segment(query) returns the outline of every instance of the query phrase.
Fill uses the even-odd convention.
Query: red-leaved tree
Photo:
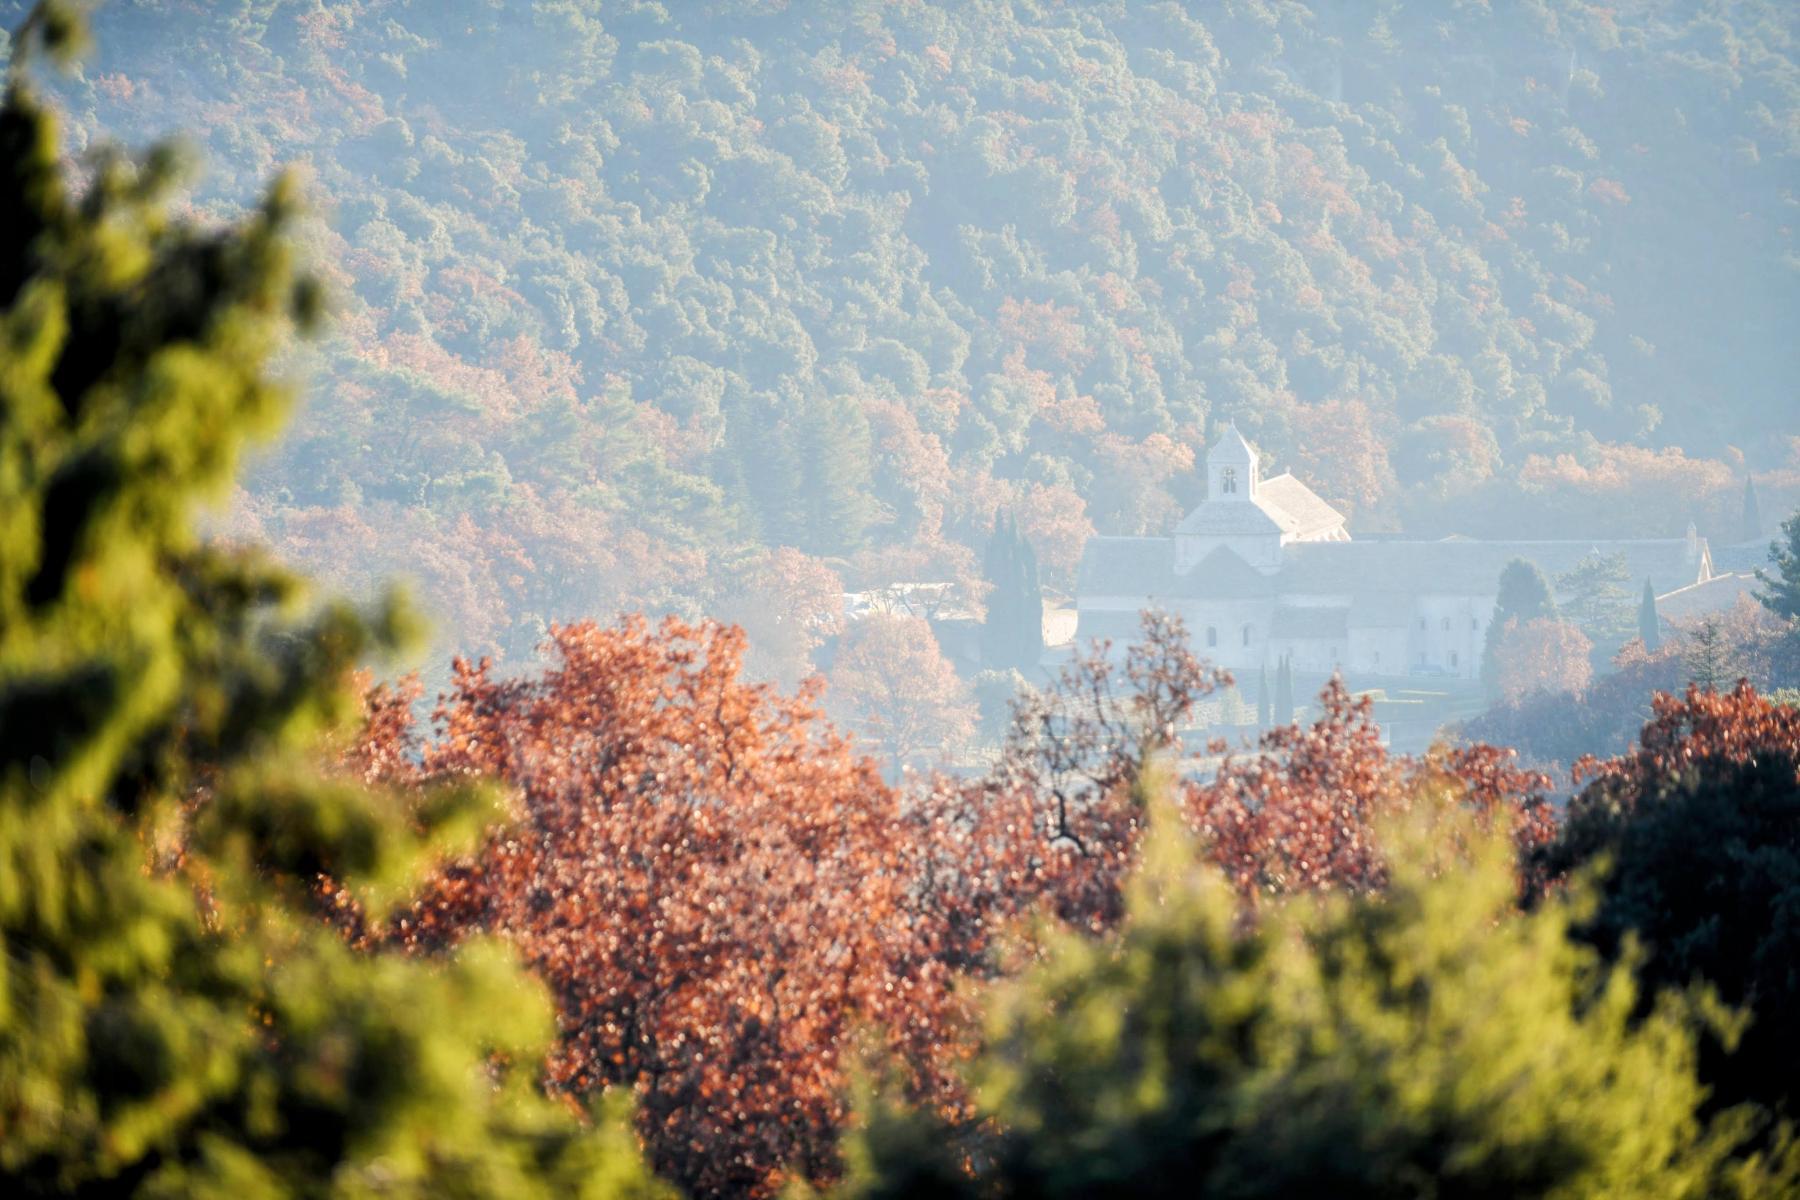
[[[1212,781],[1187,787],[1188,811],[1208,853],[1252,907],[1263,897],[1310,890],[1341,889],[1359,893],[1378,890],[1386,884],[1386,857],[1380,842],[1381,827],[1418,805],[1450,803],[1471,809],[1485,822],[1503,822],[1521,851],[1546,843],[1555,833],[1555,815],[1544,794],[1550,783],[1544,775],[1518,768],[1512,751],[1489,746],[1441,747],[1422,757],[1390,754],[1382,743],[1369,697],[1353,698],[1336,676],[1320,695],[1320,717],[1309,726],[1290,725],[1265,732],[1253,752],[1228,756]]]
[[[1139,777],[1150,762],[1170,763],[1204,846],[1253,906],[1265,894],[1325,887],[1367,891],[1385,883],[1379,823],[1424,796],[1451,798],[1507,822],[1530,845],[1552,826],[1540,778],[1515,769],[1507,752],[1483,746],[1411,758],[1386,754],[1365,702],[1332,685],[1315,724],[1271,731],[1254,752],[1231,756],[1208,782],[1192,736],[1199,702],[1230,678],[1193,653],[1178,619],[1147,613],[1138,639],[1117,653],[1103,642],[1074,657],[1055,681],[1019,706],[999,764],[979,780],[932,779],[900,794],[819,717],[815,680],[791,697],[741,678],[742,632],[714,625],[581,624],[554,631],[543,673],[509,680],[462,661],[424,739],[409,720],[416,687],[372,690],[367,733],[340,766],[366,780],[417,784],[481,776],[502,782],[513,813],[472,858],[444,865],[433,886],[388,930],[359,931],[354,910],[333,913],[353,936],[397,939],[424,954],[445,950],[473,932],[492,931],[512,941],[558,1000],[561,1040],[544,1071],[549,1089],[574,1096],[618,1085],[634,1090],[649,1154],[659,1170],[696,1196],[771,1195],[787,1178],[830,1179],[845,1108],[849,1050],[859,1027],[875,1030],[919,1099],[954,1119],[968,1112],[951,1067],[970,1049],[972,983],[1007,970],[1004,933],[1034,911],[1097,933],[1114,926],[1145,826]]]
[[[658,1170],[696,1196],[769,1194],[787,1173],[823,1180],[835,1169],[835,1134],[845,1115],[845,1052],[858,1025],[879,1027],[922,1093],[950,1094],[935,1066],[944,1051],[954,1003],[929,928],[909,902],[900,801],[871,764],[819,719],[812,684],[791,698],[738,677],[744,639],[736,628],[631,619],[611,628],[584,623],[553,631],[550,667],[532,678],[496,679],[487,667],[460,661],[415,769],[420,778],[483,776],[502,780],[513,793],[516,819],[470,860],[448,865],[390,935],[427,952],[481,929],[510,938],[559,1003],[561,1039],[544,1076],[551,1091],[578,1094],[618,1085],[635,1091],[648,1150]],[[392,746],[410,737],[387,704],[374,711],[383,746],[357,752],[377,772],[399,761]]]

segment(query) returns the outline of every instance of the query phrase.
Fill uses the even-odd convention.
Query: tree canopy
[[[1046,584],[1066,588],[1085,533],[1154,533],[1200,494],[1196,457],[1225,418],[1368,527],[1479,535],[1671,536],[1686,527],[1736,541],[1745,473],[1767,505],[1800,500],[1800,468],[1779,436],[1797,366],[1792,340],[1765,332],[1796,300],[1787,194],[1796,151],[1795,10],[1781,3],[1397,5],[1379,9],[1254,1],[1201,12],[1173,4],[788,5],[342,2],[317,6],[143,2],[100,6],[98,55],[56,91],[78,144],[191,129],[211,167],[199,211],[221,218],[249,206],[273,163],[306,160],[324,218],[304,227],[341,318],[314,352],[314,380],[291,435],[248,471],[229,519],[347,590],[372,594],[386,577],[410,576],[459,649],[527,655],[552,623],[640,608],[695,617],[727,607],[742,555],[786,546],[833,562],[849,586],[978,576],[992,511],[1008,507],[1042,558]],[[0,0],[0,22],[15,23],[27,0]]]
[[[491,944],[437,965],[355,949],[321,918],[313,881],[327,872],[374,910],[396,903],[442,848],[463,844],[496,811],[487,792],[466,786],[435,790],[415,803],[322,776],[317,737],[357,715],[349,668],[405,631],[395,606],[366,619],[342,603],[308,600],[300,580],[260,553],[209,546],[195,535],[195,506],[226,486],[247,444],[270,431],[290,400],[268,367],[284,333],[317,309],[310,281],[293,268],[294,185],[278,181],[252,217],[220,228],[176,216],[171,153],[103,154],[78,192],[62,155],[65,143],[31,76],[40,48],[63,49],[82,27],[66,8],[48,7],[23,30],[0,111],[0,674],[0,1185],[7,1193],[225,1197],[350,1195],[658,1197],[615,1101],[598,1107],[588,1129],[538,1093],[531,1068],[554,1031],[545,992]]]

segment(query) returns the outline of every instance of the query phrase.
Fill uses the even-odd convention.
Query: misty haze
[[[1800,133],[1800,9],[1772,0],[1108,3],[947,0],[0,0],[0,938],[0,1189],[18,1195],[779,1197],[1777,1196],[1800,1189]]]

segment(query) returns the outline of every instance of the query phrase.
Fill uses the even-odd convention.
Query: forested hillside
[[[58,89],[77,143],[189,129],[205,169],[199,216],[236,213],[281,162],[305,164],[320,214],[308,237],[339,316],[307,370],[310,397],[293,431],[248,477],[230,520],[344,586],[409,574],[455,646],[521,655],[550,622],[635,607],[803,620],[769,548],[795,547],[853,585],[973,576],[996,509],[1013,509],[1051,584],[1066,584],[1086,533],[1157,531],[1196,493],[1193,456],[1225,418],[1353,513],[1354,529],[1669,536],[1686,525],[1735,541],[1744,472],[1754,472],[1772,516],[1791,508],[1800,462],[1794,225],[1800,122],[1795,10],[1780,3],[1287,4],[500,3],[489,0],[113,0],[95,21],[100,51]],[[0,0],[9,27],[27,7]]]

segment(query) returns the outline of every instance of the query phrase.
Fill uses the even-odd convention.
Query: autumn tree
[[[1731,1115],[1710,1124],[1702,1110],[1705,1092],[1693,1073],[1699,1006],[1670,999],[1640,1019],[1631,975],[1568,938],[1574,911],[1557,902],[1518,916],[1506,842],[1465,829],[1469,861],[1445,872],[1438,842],[1419,838],[1399,857],[1382,897],[1285,900],[1246,930],[1230,888],[1195,862],[1164,799],[1116,937],[1056,934],[1025,976],[997,988],[989,1004],[989,1037],[970,1071],[992,1137],[970,1151],[928,1111],[872,1095],[848,1151],[842,1197],[933,1195],[998,1197],[1362,1195],[1424,1193],[1553,1196],[1754,1194],[1794,1186],[1792,1165],[1731,1161],[1743,1129]]]
[[[942,653],[929,622],[921,617],[876,612],[851,622],[841,637],[829,675],[828,703],[849,727],[863,732],[887,757],[896,776],[907,767],[927,759],[939,759],[961,747],[974,730],[977,715],[966,685]]]
[[[1065,484],[1033,484],[1022,487],[1013,505],[1020,535],[1030,543],[1040,560],[1044,581],[1064,591],[1072,590],[1082,553],[1095,528],[1088,518],[1086,503],[1077,491]]]
[[[1481,677],[1491,698],[1499,697],[1499,645],[1512,622],[1525,623],[1542,618],[1555,618],[1556,608],[1549,586],[1542,573],[1535,565],[1524,559],[1514,559],[1503,569],[1499,579],[1495,608],[1486,631],[1481,666]]]
[[[1525,622],[1509,621],[1496,645],[1496,686],[1503,702],[1514,703],[1539,693],[1557,694],[1582,692],[1591,678],[1590,653],[1593,645],[1584,633],[1571,622],[1540,618]]]
[[[1386,440],[1374,431],[1369,407],[1361,401],[1338,399],[1314,405],[1296,406],[1291,413],[1297,473],[1312,483],[1326,498],[1362,515],[1379,509],[1397,485],[1389,460]]]
[[[385,929],[387,936],[428,954],[486,930],[514,945],[555,996],[561,1037],[543,1069],[550,1090],[579,1099],[615,1085],[636,1094],[640,1128],[656,1167],[694,1196],[770,1195],[786,1178],[826,1179],[835,1171],[835,1136],[844,1115],[846,1055],[855,1027],[881,1027],[896,1061],[916,1066],[918,1095],[930,1095],[951,999],[928,930],[912,917],[909,857],[899,800],[870,763],[821,721],[813,686],[790,698],[741,678],[742,631],[670,620],[655,629],[636,617],[609,628],[586,623],[556,630],[542,673],[501,680],[486,666],[458,662],[454,684],[415,756],[385,756],[418,779],[499,778],[513,795],[513,821],[495,828],[477,853],[447,865],[430,891]]]
[[[291,399],[269,369],[291,329],[316,317],[316,291],[293,266],[294,184],[284,179],[240,222],[203,226],[175,215],[169,150],[137,160],[106,151],[76,193],[55,121],[26,74],[43,50],[68,51],[82,30],[71,7],[38,7],[19,33],[0,117],[0,669],[0,1189],[13,1196],[662,1196],[611,1100],[587,1127],[537,1093],[531,1069],[553,1034],[549,1004],[500,947],[480,942],[437,964],[353,947],[319,916],[314,881],[326,871],[369,912],[394,906],[440,853],[459,848],[495,806],[479,788],[434,788],[410,804],[362,785],[320,777],[318,737],[355,715],[350,667],[394,644],[408,625],[397,606],[366,619],[342,603],[308,599],[303,583],[264,554],[209,545],[197,535],[197,510],[231,481],[247,444],[276,425]]]
[[[745,629],[747,645],[745,665],[747,673],[792,691],[814,668],[814,654],[843,628],[844,585],[837,572],[821,560],[788,546],[755,553],[734,575],[715,607],[715,615]]]
[[[946,924],[960,930],[968,946],[983,945],[993,930],[970,912],[1018,913],[1041,901],[1070,925],[1105,929],[1119,917],[1122,882],[1138,851],[1143,814],[1132,790],[1148,764],[1162,763],[1185,776],[1196,753],[1225,754],[1223,742],[1201,746],[1194,739],[1201,705],[1230,686],[1230,677],[1195,654],[1178,619],[1146,612],[1139,636],[1119,653],[1103,642],[1073,656],[1053,682],[1017,706],[1013,730],[993,774],[934,796],[935,820],[954,824],[978,868],[961,877],[948,863],[939,876]],[[1353,699],[1336,679],[1320,696],[1320,715],[1307,726],[1276,725],[1247,752],[1227,755],[1209,781],[1188,780],[1178,787],[1184,812],[1199,834],[1199,849],[1230,877],[1248,907],[1294,891],[1329,889],[1365,892],[1383,887],[1386,857],[1378,830],[1382,820],[1410,810],[1419,795],[1468,811],[1487,827],[1507,830],[1522,852],[1547,840],[1556,827],[1544,776],[1518,768],[1512,752],[1481,745],[1440,749],[1421,757],[1388,754],[1373,719],[1371,699]],[[965,877],[988,889],[973,898],[961,887]]]
[[[1512,833],[1522,852],[1548,841],[1556,824],[1544,795],[1549,780],[1515,766],[1512,752],[1481,745],[1438,749],[1423,758],[1390,754],[1384,747],[1370,697],[1354,698],[1335,676],[1319,696],[1320,715],[1308,725],[1279,725],[1263,734],[1251,752],[1226,756],[1212,780],[1186,784],[1182,798],[1202,850],[1249,903],[1294,892],[1327,889],[1374,893],[1386,885],[1387,861],[1380,826],[1425,802],[1465,806],[1485,823]]]
[[[1589,781],[1571,802],[1564,831],[1534,858],[1544,878],[1561,878],[1589,863],[1604,862],[1598,908],[1576,926],[1576,934],[1610,960],[1632,964],[1645,995],[1703,980],[1728,1004],[1744,1008],[1751,1020],[1735,1037],[1713,1035],[1704,1040],[1701,1070],[1719,1108],[1749,1099],[1791,1119],[1800,1116],[1792,1064],[1800,1054],[1800,1037],[1791,1018],[1800,1003],[1800,983],[1792,967],[1800,955],[1800,757],[1800,710],[1772,703],[1744,684],[1725,692],[1689,688],[1684,696],[1660,694],[1636,748],[1615,758],[1584,764]]]
[[[998,761],[987,775],[968,780],[935,778],[908,805],[915,896],[921,913],[937,928],[943,961],[980,976],[996,972],[995,948],[1015,918],[1042,910],[1071,925],[1095,931],[1107,928],[1119,917],[1122,880],[1137,851],[1143,813],[1133,797],[1133,782],[1152,761],[1188,759],[1201,704],[1230,678],[1194,653],[1179,618],[1146,611],[1137,637],[1122,647],[1100,640],[1078,651],[1045,685],[1017,695]]]

